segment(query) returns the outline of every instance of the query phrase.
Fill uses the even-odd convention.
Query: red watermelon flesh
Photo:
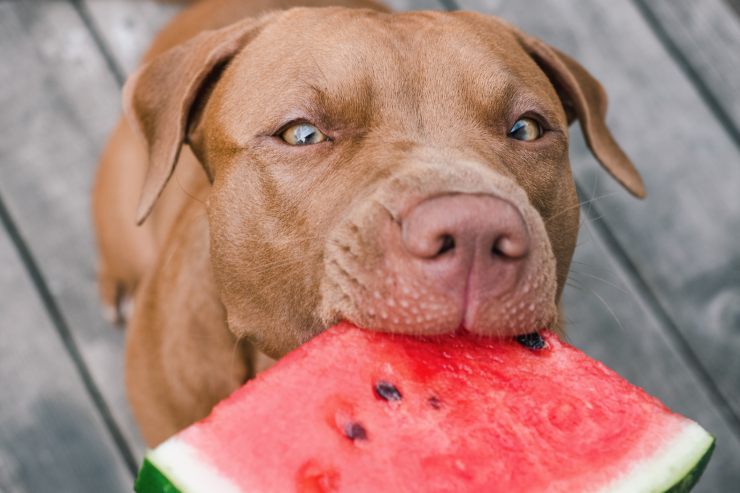
[[[484,339],[468,333],[425,338],[376,333],[341,323],[298,349],[217,406],[209,417],[175,436],[148,454],[136,491],[229,492],[403,492],[494,492],[667,491],[686,491],[696,479],[713,445],[713,439],[697,424],[668,410],[663,404],[552,334],[544,331],[545,348],[531,349],[514,340]]]

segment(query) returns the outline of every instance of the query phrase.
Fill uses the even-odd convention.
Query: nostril
[[[448,234],[441,235],[441,245],[437,253],[437,256],[443,255],[445,253],[455,248],[455,241],[452,236]]]
[[[491,254],[495,257],[505,256],[505,255],[501,250],[499,245],[501,241],[496,241],[492,246],[491,250]]]
[[[496,239],[493,244],[491,250],[492,257],[502,257],[514,259],[522,257],[527,254],[527,249],[526,242],[514,239],[505,235]]]

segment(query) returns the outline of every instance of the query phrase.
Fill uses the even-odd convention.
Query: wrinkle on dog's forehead
[[[475,125],[483,122],[504,125],[517,107],[538,110],[547,119],[559,124],[565,124],[557,96],[544,75],[523,51],[505,25],[478,17],[430,12],[399,14],[335,11],[335,15],[319,15],[315,12],[299,10],[286,12],[284,17],[265,29],[230,65],[212,97],[221,114],[219,136],[240,148],[253,136],[275,133],[283,124],[295,119],[307,119],[331,129],[367,129],[380,122],[387,126],[430,132],[444,131],[451,125]]]

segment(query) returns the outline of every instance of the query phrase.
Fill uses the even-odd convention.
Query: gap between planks
[[[632,2],[659,42],[676,65],[689,81],[710,111],[719,122],[735,146],[740,150],[740,130],[733,119],[695,68],[675,42],[670,37],[659,19],[652,10],[647,0],[632,0]]]
[[[89,33],[95,45],[101,54],[114,78],[119,87],[123,87],[126,77],[124,71],[116,59],[101,35],[86,5],[80,0],[68,0]]]
[[[130,474],[135,477],[138,467],[135,457],[112,414],[108,405],[97,387],[76,343],[69,327],[32,253],[5,204],[4,200],[0,196],[0,221],[21,260],[23,266],[30,278],[43,306],[75,368],[90,399],[102,419]]]
[[[738,16],[740,16],[740,0],[725,0],[727,4],[731,7]]]

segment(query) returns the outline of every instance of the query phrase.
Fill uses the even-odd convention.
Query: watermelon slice
[[[307,343],[215,407],[211,415],[148,452],[135,487],[138,492],[406,492],[687,492],[698,479],[713,449],[714,439],[697,424],[668,410],[663,404],[549,332],[508,340],[483,339],[467,333],[429,338],[382,334],[340,324]]]

